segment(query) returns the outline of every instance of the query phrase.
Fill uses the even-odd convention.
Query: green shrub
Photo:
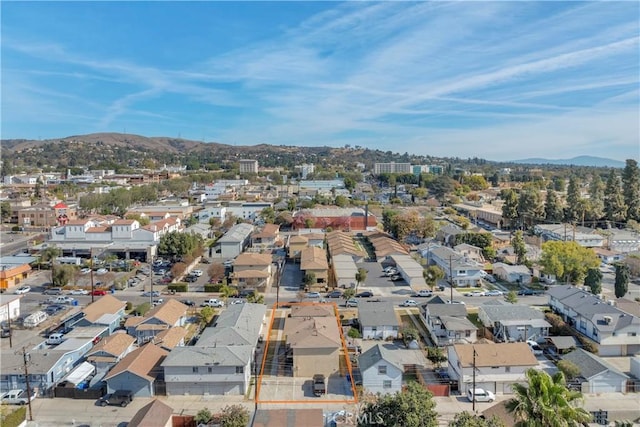
[[[182,292],[188,292],[188,283],[180,282],[176,283],[168,284],[167,288],[169,291]]]
[[[23,406],[10,413],[3,418],[0,423],[4,427],[18,427],[26,418],[26,414],[27,408]]]
[[[128,301],[126,304],[125,310],[127,311],[131,311],[133,307],[133,304],[132,303]]]
[[[215,293],[220,292],[224,284],[205,284],[204,288],[204,292],[210,292]]]
[[[137,316],[143,316],[150,310],[151,306],[149,302],[145,302],[137,306],[135,310],[131,313]]]
[[[352,328],[347,332],[348,337],[353,338],[361,338],[361,335],[358,329],[354,328]]]

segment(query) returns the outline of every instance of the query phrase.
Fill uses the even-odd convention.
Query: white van
[[[475,395],[475,402],[493,402],[495,399],[495,394],[490,391],[479,388],[476,388],[475,391],[468,389],[467,393],[467,397],[470,402],[473,402]]]
[[[61,333],[56,333],[49,335],[49,336],[46,341],[46,344],[51,345],[56,345],[61,344],[64,340],[64,335]]]
[[[41,311],[36,311],[24,319],[24,326],[27,328],[32,328],[38,326],[48,318],[48,316],[45,312]]]

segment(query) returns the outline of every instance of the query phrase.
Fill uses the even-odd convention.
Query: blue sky
[[[507,160],[531,157],[565,158],[583,154],[619,159],[640,158],[640,22],[640,3],[633,1],[613,2],[189,2],[1,2],[2,138],[53,138],[104,131],[175,137],[234,144],[361,146],[395,152]]]

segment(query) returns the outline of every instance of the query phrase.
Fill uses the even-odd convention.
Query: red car
[[[92,293],[92,295],[97,296],[103,296],[107,294],[107,291],[102,289],[95,289]]]

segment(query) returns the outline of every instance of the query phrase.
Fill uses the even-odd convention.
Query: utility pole
[[[7,325],[9,336],[9,347],[12,348],[12,338],[11,319],[11,313],[9,309],[9,305],[7,305]]]
[[[254,399],[255,411],[253,412],[257,412],[258,408],[258,375],[257,354],[257,345],[254,351]]]
[[[30,355],[26,352],[26,348],[22,347],[23,362],[25,379],[26,384],[26,388],[28,403],[29,417],[29,421],[33,421],[32,407],[31,402],[31,389],[29,381],[28,367],[28,363],[30,359]]]
[[[91,250],[90,253],[90,272],[91,292],[91,301],[93,304],[95,295],[94,294],[94,271],[93,254],[93,250]]]
[[[472,404],[472,409],[475,414],[476,408],[475,409],[476,398],[475,394],[476,388],[476,356],[477,354],[475,350],[475,346],[472,346],[473,352],[472,379],[472,397],[473,395]]]
[[[152,309],[153,305],[153,282],[154,270],[153,272],[154,257],[155,256],[151,255],[150,270],[150,296],[150,306]]]

